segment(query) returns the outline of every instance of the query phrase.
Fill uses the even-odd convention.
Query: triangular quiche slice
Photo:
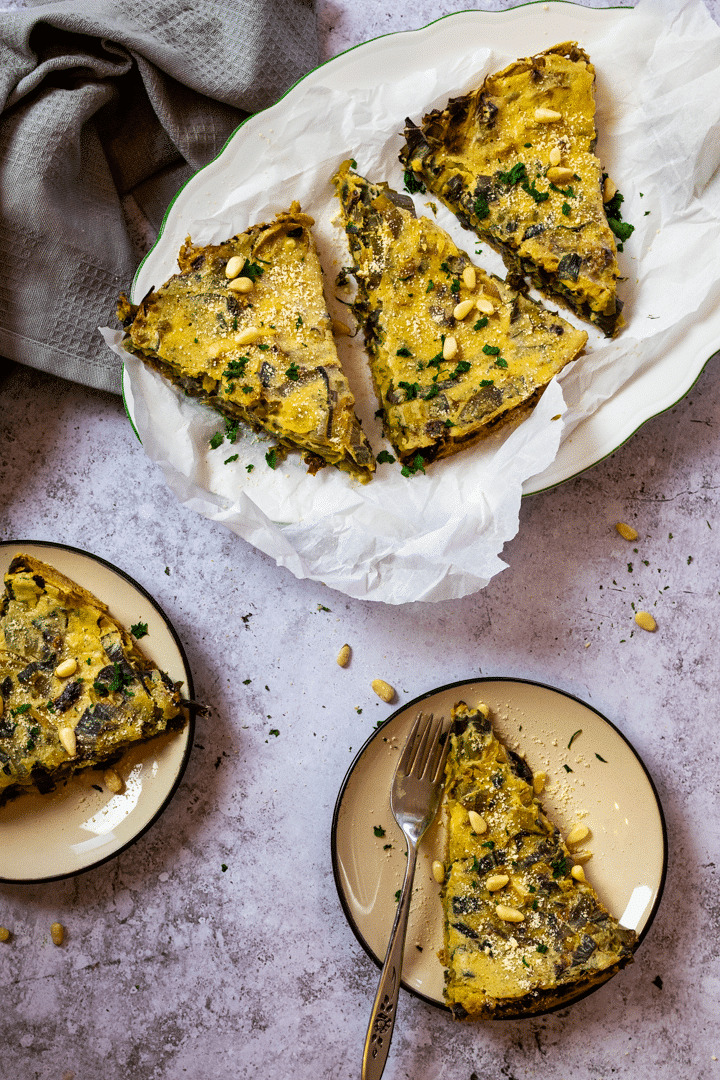
[[[443,201],[464,224],[501,253],[516,285],[528,278],[543,293],[559,300],[582,318],[596,324],[607,336],[614,336],[623,324],[616,285],[619,275],[615,238],[606,214],[604,197],[610,199],[615,189],[604,181],[601,165],[595,153],[596,137],[594,88],[595,72],[587,53],[574,42],[564,42],[488,76],[480,87],[425,116],[419,128],[408,118],[400,158],[415,180]]]
[[[0,604],[0,804],[8,797],[29,790],[49,791],[61,780],[80,770],[114,762],[130,745],[184,726],[186,717],[178,687],[140,650],[128,631],[113,618],[101,600],[45,562],[21,552],[10,563]]]
[[[525,761],[499,741],[492,729],[487,706],[471,708],[461,701],[454,707],[444,800],[448,833],[442,900],[444,911],[445,1000],[457,1018],[514,1017],[543,1011],[572,999],[604,981],[632,959],[637,940],[635,932],[620,925],[601,902],[554,824],[548,819],[534,791],[533,776]]]
[[[358,285],[353,311],[363,331],[386,434],[403,463],[417,468],[437,458],[456,453],[494,430],[500,421],[518,415],[533,405],[547,382],[582,351],[588,335],[481,269],[455,245],[450,236],[427,216],[417,217],[411,199],[392,190],[386,183],[371,184],[345,161],[334,178],[353,264],[350,269]]]
[[[127,332],[122,345],[187,393],[210,405],[232,422],[240,422],[274,437],[283,449],[301,450],[312,474],[325,464],[334,465],[364,482],[372,478],[375,467],[374,455],[354,411],[354,397],[339,361],[323,291],[322,273],[311,228],[314,222],[295,202],[287,212],[279,213],[273,222],[256,225],[218,245],[196,246],[188,238],[178,257],[180,272],[155,291],[150,292],[136,308],[122,296],[117,314]]]

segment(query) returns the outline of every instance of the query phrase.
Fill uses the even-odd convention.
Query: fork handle
[[[401,977],[403,956],[418,846],[406,837],[408,844],[407,863],[404,881],[370,1018],[362,1062],[362,1080],[380,1080],[386,1063],[394,1028]]]

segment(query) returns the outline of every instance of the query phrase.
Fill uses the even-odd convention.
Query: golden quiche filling
[[[403,463],[415,466],[458,452],[493,430],[500,420],[523,414],[555,374],[581,353],[588,335],[475,265],[432,219],[416,216],[412,200],[383,184],[370,183],[345,162],[334,178],[358,287],[353,311],[363,330],[385,433]]]
[[[141,650],[99,599],[49,565],[24,553],[15,556],[5,577],[5,588],[0,605],[0,804],[9,797],[34,788],[44,793],[77,770],[111,764],[131,745],[161,733],[182,728],[186,720],[178,688]]]
[[[596,138],[594,89],[595,72],[588,56],[575,42],[564,42],[488,76],[480,87],[463,96],[451,99],[445,109],[429,113],[418,127],[408,118],[400,159],[415,179],[444,202],[466,226],[501,253],[516,288],[528,278],[542,292],[559,301],[612,337],[624,323],[615,287],[619,276],[616,242],[603,201],[616,194],[613,186],[605,183],[601,165],[595,153]],[[632,227],[613,221],[619,235]]]
[[[191,396],[207,403],[225,416],[234,440],[238,422],[274,437],[282,450],[300,450],[311,473],[330,463],[364,482],[372,478],[375,467],[374,455],[355,414],[353,394],[339,362],[323,291],[322,273],[311,231],[313,220],[295,203],[271,223],[259,224],[219,245],[195,246],[188,239],[178,257],[180,272],[135,306],[122,296],[117,314],[127,332],[122,345]]]
[[[637,940],[635,932],[620,925],[602,904],[558,831],[545,814],[534,792],[532,773],[523,759],[507,748],[494,735],[486,705],[475,709],[460,701],[453,710],[451,744],[446,773],[445,807],[448,821],[448,841],[442,897],[444,920],[445,999],[457,1018],[509,1017],[536,1013],[561,1004],[610,977],[631,960]]]

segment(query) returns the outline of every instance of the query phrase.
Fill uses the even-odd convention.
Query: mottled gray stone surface
[[[398,688],[401,702],[443,683],[482,674],[538,679],[578,695],[608,716],[635,745],[656,782],[667,818],[670,858],[664,900],[634,964],[592,997],[551,1017],[470,1027],[455,1025],[443,1013],[404,994],[387,1073],[388,1080],[535,1080],[716,1080],[720,1077],[718,823],[717,711],[720,694],[720,443],[720,381],[716,357],[686,399],[648,424],[614,455],[573,481],[523,501],[520,532],[504,551],[509,567],[482,592],[459,601],[395,608],[354,600],[293,577],[229,532],[179,506],[133,435],[119,400],[16,367],[0,368],[0,538],[48,539],[88,549],[129,572],[158,599],[185,643],[199,698],[209,704],[183,783],[166,813],[139,842],[112,862],[67,882],[27,887],[0,886],[0,922],[14,933],[0,948],[3,1044],[0,1077],[24,1080],[228,1080],[344,1080],[356,1077],[377,973],[346,925],[332,881],[329,838],[334,798],[350,761],[377,721],[393,711],[373,695],[368,683],[379,674]],[[409,28],[466,5],[423,0],[398,10],[377,0],[321,0],[326,56],[379,32]],[[632,602],[656,613],[657,634],[633,633]],[[635,524],[640,539],[630,547],[614,532],[617,519]],[[334,658],[344,640],[355,648],[351,667],[341,671]],[[58,919],[68,930],[61,949],[50,943],[49,926]]]

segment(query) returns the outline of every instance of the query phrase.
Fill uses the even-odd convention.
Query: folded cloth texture
[[[120,393],[121,364],[105,345],[96,327],[111,323],[119,291],[128,288],[175,192],[192,173],[212,159],[246,116],[268,106],[319,61],[314,0],[65,0],[0,12],[0,250],[4,264],[0,289],[0,355],[88,386]]]

